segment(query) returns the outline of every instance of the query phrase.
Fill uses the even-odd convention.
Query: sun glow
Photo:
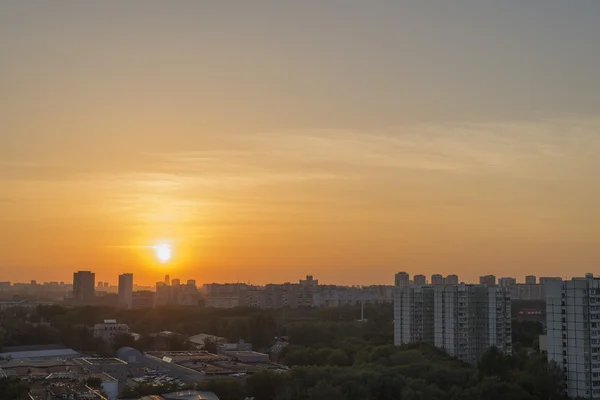
[[[163,243],[162,244],[158,244],[153,247],[155,254],[156,259],[161,263],[165,263],[171,260],[172,256],[172,249],[171,245]]]

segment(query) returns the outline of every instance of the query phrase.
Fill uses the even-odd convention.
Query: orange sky
[[[0,274],[0,280],[71,280],[74,269],[93,269],[98,281],[116,282],[118,273],[134,272],[136,284],[152,284],[166,274],[203,283],[217,281],[269,282],[294,281],[309,273],[326,283],[353,284],[391,283],[395,272],[456,274],[470,282],[489,272],[501,276],[580,276],[598,266],[600,139],[600,89],[596,73],[600,65],[598,52],[600,8],[540,11],[529,6],[471,7],[459,0],[449,17],[426,1],[409,4],[324,6],[317,2],[230,7],[200,2],[102,2],[93,3],[13,1],[0,4]],[[175,259],[161,266],[148,247],[161,242],[173,243]]]

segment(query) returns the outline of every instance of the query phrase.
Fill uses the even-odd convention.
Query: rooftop
[[[225,338],[213,335],[201,333],[190,337],[189,340],[190,342],[201,345],[204,345],[204,342],[206,339],[211,340],[217,342],[222,342],[226,340]]]
[[[28,376],[32,377],[39,376],[50,379],[55,378],[64,378],[83,373],[83,368],[70,361],[58,361],[54,359],[47,359],[49,360],[31,361],[16,360],[0,362],[0,369],[5,376]]]
[[[85,364],[94,365],[102,365],[119,364],[126,365],[127,363],[117,358],[83,358],[79,359]]]
[[[33,400],[43,400],[59,398],[71,398],[97,400],[106,399],[95,391],[89,388],[84,384],[77,381],[69,380],[65,380],[61,382],[55,382],[37,381],[32,384],[30,391],[30,398]]]
[[[15,351],[0,353],[0,358],[25,359],[34,360],[32,359],[49,358],[71,358],[79,356],[79,353],[71,349],[66,349],[61,349],[44,350],[22,351]]]
[[[229,357],[213,354],[206,351],[195,351],[192,350],[188,351],[150,351],[145,354],[158,358],[162,359],[166,357],[171,359],[173,362],[178,363],[184,361],[212,361],[225,360],[229,359]]]

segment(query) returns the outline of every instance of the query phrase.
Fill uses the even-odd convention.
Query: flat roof
[[[70,349],[56,349],[52,350],[44,350],[24,351],[8,352],[0,353],[0,358],[25,359],[48,358],[70,357],[71,358],[79,356],[80,354],[74,350]]]
[[[195,351],[150,351],[145,354],[161,359],[165,357],[171,358],[174,362],[178,362],[188,360],[209,361],[214,360],[218,360],[229,359],[229,357],[225,356],[218,355],[201,350]]]
[[[127,365],[127,363],[117,358],[81,358],[82,361],[88,364],[93,365],[101,365],[114,364],[118,364]]]
[[[225,338],[213,335],[202,333],[189,337],[189,341],[190,341],[197,344],[204,344],[204,340],[207,339],[212,340],[218,342],[226,340]]]

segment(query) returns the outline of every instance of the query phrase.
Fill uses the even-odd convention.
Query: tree
[[[113,350],[116,351],[121,348],[124,347],[129,347],[136,348],[137,344],[135,339],[132,335],[128,334],[120,334],[116,336],[115,335],[113,342]]]
[[[203,349],[210,353],[215,354],[219,353],[218,352],[218,345],[217,341],[207,336],[204,340],[204,345]]]
[[[510,361],[497,347],[493,346],[486,351],[481,358],[478,364],[479,371],[482,377],[497,377],[503,381],[509,381],[511,372]]]
[[[101,387],[102,383],[102,379],[92,376],[88,378],[87,378],[86,382],[85,382],[87,386],[97,389]]]
[[[283,387],[283,377],[279,374],[268,371],[262,371],[249,376],[246,382],[247,388],[249,395],[255,398],[255,400],[273,400]]]
[[[309,400],[345,400],[345,399],[341,390],[339,387],[335,387],[323,380],[317,383],[310,391]]]
[[[0,400],[17,400],[29,398],[28,397],[29,388],[24,382],[17,378],[13,377],[6,378],[0,378]]]

